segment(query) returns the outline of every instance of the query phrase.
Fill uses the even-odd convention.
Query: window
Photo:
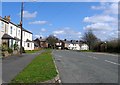
[[[18,30],[18,34],[20,37],[20,30]]]
[[[13,48],[13,40],[11,38],[11,48]]]
[[[29,43],[28,42],[27,47],[29,47]]]
[[[12,25],[10,29],[10,34],[12,34]]]
[[[1,22],[2,28],[4,28],[4,24],[5,23]]]

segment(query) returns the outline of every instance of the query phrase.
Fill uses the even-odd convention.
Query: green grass
[[[41,50],[25,50],[25,53],[34,53],[39,51]]]
[[[52,57],[51,52],[52,51],[48,50],[47,51],[41,54],[34,59],[27,67],[14,78],[11,82],[12,83],[37,83],[52,79],[53,78],[57,75],[56,69],[54,64],[53,61]]]

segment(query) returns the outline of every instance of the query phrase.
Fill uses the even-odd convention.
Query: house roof
[[[44,39],[38,39],[41,41],[46,41],[45,37]]]
[[[5,33],[2,37],[2,39],[16,39],[11,36]]]
[[[23,31],[25,31],[31,34],[33,34],[33,33],[23,28]]]
[[[6,18],[2,18],[0,15],[0,20],[6,22],[6,23],[10,23],[20,28],[20,25],[14,23],[5,19]],[[23,31],[25,31],[31,34],[33,34],[33,33],[23,28]]]
[[[16,37],[14,37],[15,40],[20,41],[20,39]]]
[[[27,32],[31,34],[33,34],[33,33],[23,28],[22,29],[22,30]],[[17,26],[20,28],[20,27],[19,23]]]
[[[63,42],[68,44],[72,42],[69,41],[66,41],[62,40]]]
[[[27,39],[26,42],[33,42],[31,40]]]

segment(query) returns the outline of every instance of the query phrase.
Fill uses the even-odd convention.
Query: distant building
[[[89,46],[83,41],[79,41],[80,49],[81,50],[89,50]]]
[[[64,45],[64,49],[75,50],[89,50],[89,47],[85,42],[76,40],[71,40],[69,41],[65,39],[64,41],[63,39]]]
[[[5,16],[4,18],[0,17],[0,28],[1,26],[0,33],[0,46],[2,43],[6,43],[8,47],[14,49],[13,47],[15,43],[17,43],[20,49],[21,32],[21,30],[20,26],[10,21],[10,16]],[[33,34],[29,31],[23,28],[23,36],[22,34],[23,37],[22,42],[22,46],[23,46],[25,50],[34,50],[34,43],[32,41],[32,36]]]
[[[80,50],[79,42],[75,40],[71,40],[69,45],[68,48],[68,49],[73,50]]]
[[[39,37],[41,38],[36,38],[34,41],[36,49],[37,48],[48,48],[48,43],[46,39],[47,38],[45,38]]]
[[[57,49],[64,49],[64,42],[62,40],[58,40],[55,45]]]

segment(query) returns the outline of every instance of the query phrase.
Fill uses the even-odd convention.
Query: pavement
[[[54,50],[53,53],[52,53],[55,59],[55,61],[59,71],[62,84],[63,83],[118,83],[118,67],[120,64],[118,62],[118,55],[102,53],[88,52],[80,52],[65,50]]]
[[[19,56],[11,56],[3,59],[2,62],[2,83],[8,83],[20,72],[34,59],[37,55],[41,54],[44,50],[34,53],[30,54],[23,54]]]

